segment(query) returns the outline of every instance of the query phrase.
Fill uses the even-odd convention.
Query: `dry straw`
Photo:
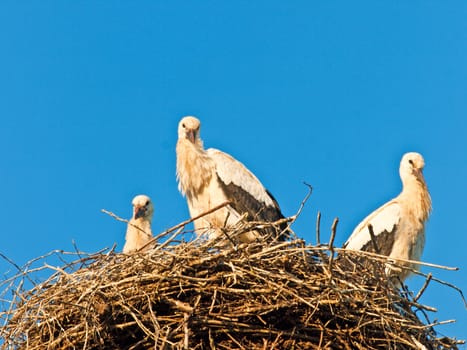
[[[417,302],[433,277],[429,275],[423,288],[415,297],[406,292],[401,292],[388,281],[384,273],[386,259],[380,255],[349,252],[334,256],[339,249],[321,244],[311,246],[298,239],[281,242],[274,241],[239,245],[233,244],[236,237],[247,230],[259,229],[268,223],[253,223],[226,230],[229,240],[207,241],[200,238],[185,242],[182,231],[187,221],[158,236],[156,248],[146,253],[123,255],[111,249],[93,254],[52,252],[64,261],[62,268],[47,264],[50,255],[38,259],[46,264],[35,270],[30,263],[16,275],[3,282],[2,299],[10,298],[0,315],[0,337],[3,341],[2,348],[41,349],[455,349],[462,341],[438,336],[426,313],[434,309]],[[34,276],[43,270],[52,270],[51,276],[41,283],[34,282]]]

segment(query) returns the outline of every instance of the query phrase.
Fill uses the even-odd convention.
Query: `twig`
[[[74,239],[72,239],[72,244],[79,258],[82,258],[80,254],[80,252]]]
[[[380,250],[377,244],[376,238],[373,230],[373,226],[370,224],[368,224],[368,228],[370,236],[373,246],[375,253],[380,254]]]
[[[334,243],[336,232],[337,225],[339,221],[340,220],[336,217],[333,222],[331,229],[331,233],[330,240],[328,245],[330,252],[329,263],[328,267],[331,274],[332,276],[332,266],[334,258]]]
[[[122,218],[118,216],[112,212],[108,211],[105,209],[101,209],[101,213],[102,212],[112,217],[118,221],[124,222],[125,223],[129,223],[129,220],[125,219]]]
[[[316,225],[316,244],[318,247],[321,243],[320,242],[320,226],[321,214],[319,210],[317,214]]]
[[[162,249],[171,243],[173,239],[177,236],[182,232],[183,228],[179,228],[179,230],[177,231],[165,241],[161,244],[156,246],[154,249],[155,250],[160,250]],[[154,237],[153,239],[139,249],[140,250],[142,251],[149,245],[156,240],[155,239]]]
[[[337,251],[344,251],[356,255],[361,255],[374,257],[379,258],[387,262],[393,261],[399,263],[405,263],[436,268],[446,270],[453,271],[457,271],[460,269],[457,267],[453,267],[445,266],[437,264],[424,262],[415,260],[411,260],[398,258],[397,259],[393,258],[389,258],[388,256],[366,251],[359,251],[343,248],[337,248],[333,248]],[[325,246],[324,249],[328,249]],[[324,248],[319,248],[322,249]]]
[[[424,284],[417,294],[413,299],[416,303],[417,302],[424,292],[428,286],[432,278],[432,274],[430,273],[429,272],[428,276],[425,281]]]
[[[168,229],[154,237],[151,241],[157,241],[162,237],[182,227],[184,227],[190,223],[196,220],[212,213],[230,204],[231,203],[230,201],[226,201],[215,207],[201,214],[190,219],[184,221]]]
[[[6,256],[4,254],[0,253],[0,257],[1,257],[12,265],[19,271],[21,275],[25,276],[29,282],[33,285],[36,285],[36,283],[30,278],[29,274],[26,273],[27,269],[28,268],[20,268],[16,263]],[[28,266],[28,264],[25,265]]]
[[[457,291],[460,295],[463,301],[464,305],[464,306],[467,310],[467,302],[465,298],[462,290],[458,287],[452,284],[434,277],[432,277],[432,280],[440,284],[445,285]],[[416,270],[413,270],[414,273],[427,277],[427,275],[420,272]]]
[[[290,218],[293,218],[292,222],[294,222],[296,219],[301,213],[305,205],[312,193],[313,187],[309,184],[305,182],[303,182],[305,186],[309,187],[308,188],[308,191],[306,195],[303,200],[302,200],[298,209],[295,215],[294,215]]]
[[[336,234],[336,230],[339,219],[336,217],[333,222],[331,229],[331,233],[330,240],[328,245],[331,251],[335,250],[334,249],[334,242]]]
[[[229,241],[232,245],[233,247],[237,248],[237,246],[233,239],[231,237],[227,232],[228,228],[227,223],[230,216],[230,212],[228,210],[228,212],[225,219],[223,227],[221,228],[220,229],[223,235],[226,236]],[[240,223],[246,218],[247,214],[246,212],[238,222]]]
[[[126,223],[131,226],[135,228],[140,231],[146,235],[149,235],[146,231],[139,227],[131,223],[129,220],[125,219],[122,218],[111,212],[104,209],[101,209],[101,213],[102,212],[112,217],[118,221]]]

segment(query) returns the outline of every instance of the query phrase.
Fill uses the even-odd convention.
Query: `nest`
[[[53,253],[64,259],[75,256],[75,260],[59,268],[46,265],[42,269],[52,269],[53,273],[48,279],[25,290],[22,285],[37,271],[23,272],[3,283],[14,294],[7,311],[1,313],[0,336],[3,340],[2,348],[49,349],[331,349],[455,349],[461,341],[439,337],[425,315],[430,307],[419,304],[417,299],[399,291],[386,277],[381,258],[368,256],[364,260],[358,252],[349,252],[336,258],[331,244],[311,246],[298,239],[281,242],[221,245],[199,238],[184,242],[177,230],[169,239],[159,236],[157,246],[148,252],[125,255],[108,250],[88,255],[79,252],[69,255],[59,252]],[[228,234],[232,237],[251,227],[244,227]]]

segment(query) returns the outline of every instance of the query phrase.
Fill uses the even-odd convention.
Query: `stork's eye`
[[[413,166],[414,166],[414,164],[413,160],[409,159],[409,163]]]
[[[184,123],[182,123],[182,127],[185,128],[186,127]]]

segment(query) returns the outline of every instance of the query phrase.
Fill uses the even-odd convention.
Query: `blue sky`
[[[433,212],[427,227],[424,261],[461,268],[458,272],[422,269],[467,291],[465,248],[467,244],[466,198],[467,158],[467,3],[463,1],[271,1],[31,1],[26,4],[8,0],[0,3],[0,218],[3,230],[0,251],[20,265],[53,249],[73,250],[72,239],[81,250],[92,252],[117,243],[119,251],[123,246],[125,225],[99,212],[103,207],[127,218],[131,215],[131,198],[139,193],[149,194],[155,203],[154,232],[159,232],[189,217],[185,200],[178,192],[175,177],[175,150],[178,120],[185,115],[195,115],[202,120],[202,137],[206,146],[218,148],[233,155],[253,171],[276,197],[286,215],[294,214],[307,191],[303,180],[314,186],[313,194],[294,228],[297,234],[313,244],[316,212],[321,210],[324,239],[335,216],[340,218],[336,242],[340,246],[363,217],[401,191],[398,170],[401,154],[412,150],[423,154],[426,162],[425,175],[433,200]],[[457,319],[457,323],[436,328],[446,335],[467,338],[467,312],[457,292],[433,282],[420,301],[439,309],[430,319]],[[424,280],[418,276],[409,281],[409,287],[417,292]],[[0,259],[0,272],[12,269]]]

